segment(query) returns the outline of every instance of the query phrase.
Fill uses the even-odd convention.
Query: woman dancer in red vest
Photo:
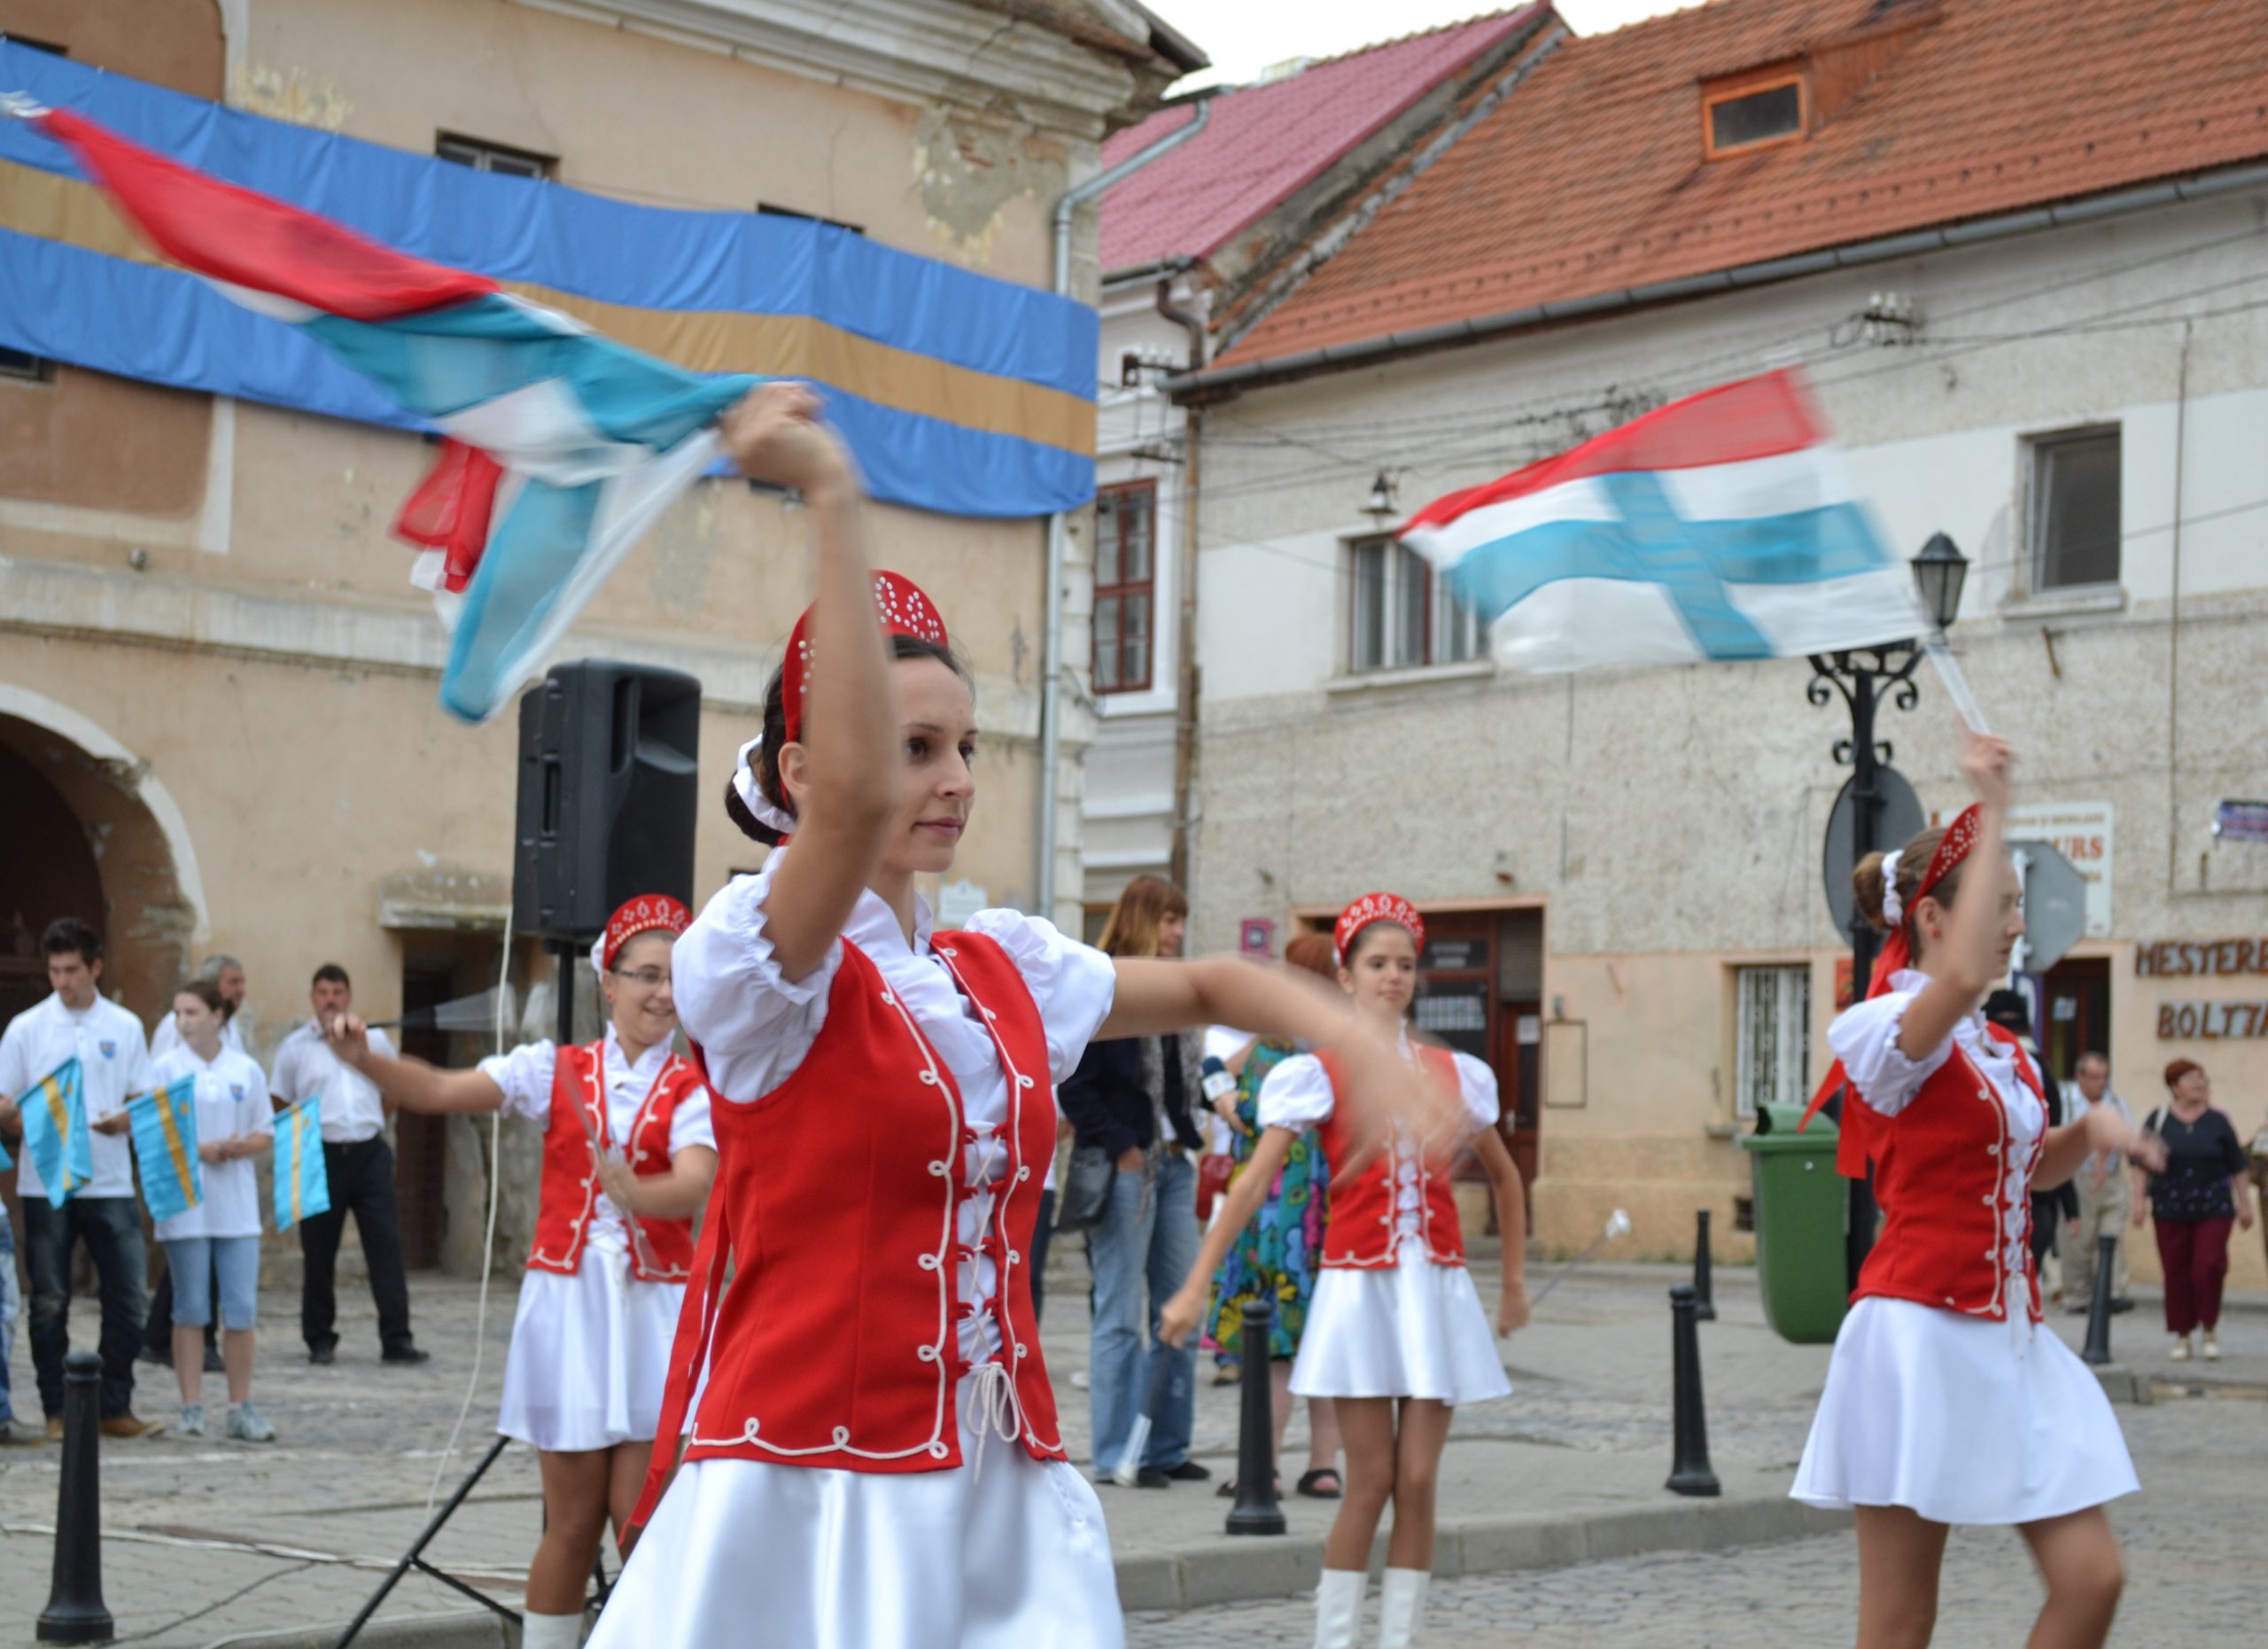
[[[1347,1097],[1360,1093],[1359,1077],[1331,1053],[1288,1058],[1269,1073],[1257,1101],[1262,1136],[1208,1233],[1188,1279],[1162,1312],[1161,1336],[1177,1344],[1201,1317],[1208,1280],[1255,1210],[1300,1132],[1318,1128],[1335,1173],[1322,1245],[1321,1270],[1291,1382],[1294,1395],[1332,1399],[1348,1455],[1345,1495],[1327,1543],[1317,1598],[1317,1649],[1352,1649],[1376,1527],[1390,1500],[1395,1509],[1381,1597],[1381,1649],[1404,1649],[1415,1637],[1433,1559],[1437,1472],[1455,1405],[1502,1396],[1511,1389],[1468,1271],[1448,1172],[1451,1149],[1469,1139],[1490,1179],[1503,1238],[1504,1271],[1495,1326],[1508,1334],[1526,1321],[1522,1182],[1499,1132],[1495,1076],[1471,1055],[1403,1041],[1406,1057],[1455,1084],[1462,1106],[1427,1138],[1399,1132],[1369,1153],[1348,1137]],[[1341,983],[1363,1016],[1388,1036],[1400,1034],[1415,993],[1425,924],[1406,899],[1372,892],[1348,906],[1333,929]]]
[[[1837,1060],[1812,1108],[1847,1079],[1837,1164],[1854,1178],[1871,1162],[1885,1218],[1837,1336],[1821,1400],[1791,1494],[1809,1505],[1854,1511],[1860,1558],[1859,1649],[1912,1649],[1930,1641],[1948,1524],[2015,1524],[2027,1540],[2048,1591],[2030,1642],[2037,1649],[2102,1644],[2122,1590],[2122,1558],[2102,1505],[2140,1487],[2117,1423],[2096,1379],[2054,1334],[2039,1331],[2041,1314],[2029,1233],[2031,1193],[2063,1183],[2091,1152],[2122,1152],[2149,1160],[2154,1148],[2106,1106],[2066,1126],[2048,1128],[2039,1078],[2018,1042],[1977,1011],[2023,931],[2016,875],[2001,843],[2012,753],[2002,740],[1969,735],[1961,763],[1979,800],[1945,828],[1922,833],[1893,855],[1871,854],[1853,874],[1860,909],[1890,935],[1866,1000],[1837,1015],[1829,1034]]]
[[[1116,961],[1013,909],[980,912],[961,932],[935,930],[913,878],[949,873],[975,797],[974,704],[934,607],[912,583],[865,564],[855,478],[808,391],[774,385],[727,416],[726,439],[745,472],[802,493],[815,536],[816,595],[765,696],[760,737],[737,762],[726,809],[744,832],[778,849],[712,898],[678,945],[678,1001],[715,1093],[720,1169],[672,1361],[661,1435],[682,1440],[681,1465],[657,1448],[637,1546],[597,1627],[596,1645],[792,1645],[797,1649],[1111,1649],[1123,1636],[1106,1531],[1093,1490],[1065,1459],[1032,1309],[1029,1256],[1056,1126],[1052,1089],[1093,1037],[1153,1035],[1215,1021],[1340,1046],[1354,1066],[1384,1077],[1380,1101],[1425,1116],[1432,1095],[1318,988],[1235,960]]]
[[[654,894],[627,901],[614,914],[593,954],[611,1022],[600,1041],[560,1050],[547,1039],[459,1072],[370,1053],[358,1021],[344,1021],[332,1043],[397,1106],[430,1114],[502,1111],[541,1124],[545,1133],[537,1223],[508,1355],[499,1431],[538,1448],[546,1509],[543,1536],[530,1567],[522,1641],[526,1649],[571,1649],[581,1640],[585,1591],[610,1515],[620,1543],[652,1451],[672,1336],[694,1253],[692,1225],[717,1168],[710,1095],[695,1067],[672,1053],[672,945],[690,917],[677,899]]]

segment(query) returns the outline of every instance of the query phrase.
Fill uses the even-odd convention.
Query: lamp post
[[[1806,693],[1813,705],[1825,708],[1839,696],[1849,710],[1852,733],[1831,747],[1834,762],[1852,766],[1852,844],[1854,862],[1891,844],[1877,840],[1883,796],[1877,775],[1893,758],[1891,743],[1876,738],[1876,712],[1885,701],[1910,712],[1920,698],[1913,676],[1922,655],[1921,642],[1911,638],[1881,645],[1809,656],[1814,673]],[[1956,616],[1969,562],[1946,534],[1934,533],[1911,564],[1923,610],[1939,636],[1947,630]],[[1852,1185],[1846,1264],[1852,1287],[1873,1240],[1876,1209],[1869,1178]],[[1863,995],[1876,958],[1880,936],[1867,920],[1854,911],[1850,928],[1853,994]],[[1839,1123],[1839,1099],[1829,1103]]]

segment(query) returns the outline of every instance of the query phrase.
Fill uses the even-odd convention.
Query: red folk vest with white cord
[[[589,1140],[594,1132],[602,1146],[614,1145],[603,1070],[602,1043],[563,1047],[556,1053],[550,1106],[545,1127],[538,1215],[528,1267],[571,1276],[579,1267],[601,1190]],[[674,1110],[686,1095],[703,1086],[701,1074],[689,1062],[672,1056],[656,1074],[633,1122],[624,1153],[633,1173],[649,1178],[671,1172],[670,1140]],[[695,1249],[692,1221],[641,1216],[636,1221],[646,1244],[631,1243],[632,1274],[641,1281],[684,1282],[689,1274]],[[579,1108],[589,1124],[576,1119]]]
[[[1428,1258],[1438,1264],[1461,1266],[1465,1263],[1460,1223],[1450,1184],[1448,1158],[1423,1158],[1397,1140],[1389,1142],[1353,1182],[1332,1186],[1322,1242],[1321,1264],[1328,1268],[1386,1269],[1397,1264],[1402,1193],[1405,1187],[1416,1193],[1418,1232]],[[1340,1098],[1348,1091],[1343,1063],[1327,1050],[1317,1055],[1335,1094],[1332,1113],[1318,1128],[1326,1158],[1335,1174],[1357,1155],[1355,1134]],[[1453,1054],[1442,1048],[1421,1045],[1415,1051],[1436,1077],[1455,1088],[1460,1080]]]
[[[1065,1458],[1032,1306],[1028,1258],[1057,1125],[1045,1029],[1031,994],[1005,950],[977,934],[937,932],[931,946],[991,1034],[1009,1088],[1004,1127],[981,1134],[968,1126],[956,1079],[873,961],[846,940],[817,1041],[788,1080],[765,1096],[721,1096],[712,1113],[721,1161],[672,1355],[659,1435],[680,1435],[690,1394],[709,1370],[684,1455],[881,1473],[948,1470],[962,1461],[954,1392],[964,1373],[958,1325],[981,1313],[994,1320],[1019,1443],[1038,1459]],[[991,1259],[998,1284],[990,1302],[962,1299],[960,1264],[980,1252]],[[979,1243],[959,1242],[961,1205],[989,1194],[992,1203]],[[985,1185],[967,1184],[972,1146],[997,1147]],[[669,1463],[658,1450],[648,1509]]]

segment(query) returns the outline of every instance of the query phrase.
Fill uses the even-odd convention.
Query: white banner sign
[[[2086,933],[2089,937],[2108,937],[2112,931],[2113,805],[2106,802],[2038,803],[2011,807],[2004,833],[2009,839],[2046,841],[2053,845],[2078,870],[2086,883]]]

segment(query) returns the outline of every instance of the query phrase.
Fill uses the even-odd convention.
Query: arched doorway
[[[146,1022],[163,1008],[167,992],[183,976],[204,921],[195,864],[178,810],[143,763],[97,727],[42,696],[0,683],[0,1011],[11,1015],[38,1001],[48,992],[37,938],[46,923],[63,914],[82,916],[102,932],[107,952],[104,989]]]

